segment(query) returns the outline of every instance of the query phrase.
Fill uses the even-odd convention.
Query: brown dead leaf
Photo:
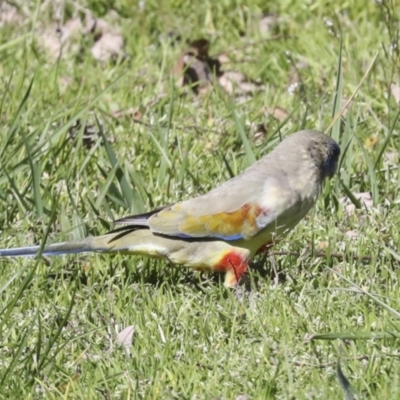
[[[96,18],[91,14],[87,12],[86,17],[85,26],[82,33],[93,35],[95,42],[91,49],[91,52],[94,58],[99,61],[104,62],[117,59],[119,56],[124,55],[124,40],[118,29],[111,25],[105,20]]]
[[[320,250],[324,250],[328,248],[329,246],[329,242],[327,241],[322,241],[317,244],[317,248]]]
[[[259,88],[260,84],[249,79],[242,72],[230,70],[231,71],[223,71],[221,67],[222,63],[229,62],[228,54],[223,52],[215,58],[209,55],[210,42],[205,39],[199,39],[189,43],[187,51],[183,52],[174,66],[173,73],[176,78],[180,87],[190,85],[196,94],[201,94],[208,93],[212,88],[215,83],[214,77],[216,77],[219,83],[228,94],[244,95],[251,94]]]
[[[40,40],[41,44],[45,50],[51,58],[55,59],[60,56],[60,54],[62,47],[62,43],[60,35],[56,26],[52,26],[52,27],[45,30],[42,34]]]
[[[241,72],[237,71],[225,71],[219,78],[219,83],[225,90],[228,94],[232,94],[238,90],[243,93],[254,92],[257,88],[257,85],[247,79],[246,75]]]
[[[350,230],[346,232],[345,231],[345,236],[349,238],[350,239],[354,240],[355,239],[359,236],[359,232],[355,230]]]
[[[83,35],[92,35],[94,39],[94,43],[91,49],[91,53],[95,59],[104,62],[118,57],[125,54],[123,53],[124,45],[124,39],[117,29],[110,25],[107,21],[93,17],[94,16],[87,12],[84,26],[79,18],[75,18],[68,20],[62,27],[54,24],[42,32],[40,41],[48,53],[54,58],[56,58],[67,53],[80,51],[80,42],[78,39]]]
[[[397,104],[400,105],[400,86],[396,84],[392,83],[390,89],[391,87],[391,92]]]
[[[208,52],[210,43],[205,39],[200,39],[190,42],[188,50],[182,53],[174,67],[173,72],[178,81],[178,85],[181,87],[188,85],[190,85],[193,90],[196,94],[205,94],[211,89],[214,73],[218,76],[220,64],[218,60],[215,60],[209,57]]]
[[[3,1],[1,2],[0,3],[0,26],[2,26],[10,24],[14,24],[23,22],[23,16],[15,6],[8,3],[4,1]]]
[[[289,112],[285,109],[281,107],[277,106],[278,107],[272,107],[267,109],[268,114],[275,118],[276,119],[281,122],[285,120],[286,120],[289,115]]]
[[[139,107],[135,108],[132,107],[126,110],[118,110],[112,113],[112,115],[116,118],[121,118],[127,116],[132,116],[133,120],[135,121],[139,121],[142,119],[143,115],[143,114]]]
[[[110,60],[115,60],[121,55],[123,55],[124,43],[123,37],[119,34],[108,32],[106,32],[97,40],[91,49],[91,53],[96,60],[103,62]]]
[[[89,13],[88,12],[85,16],[85,24],[83,32],[86,36],[87,35],[89,34],[94,35],[95,39],[99,38],[102,34],[111,31],[111,29],[109,25],[105,20],[96,18],[93,14]]]
[[[42,32],[39,36],[39,41],[50,57],[54,59],[66,54],[68,52],[77,52],[79,48],[78,38],[82,30],[82,25],[79,18],[74,18],[66,22],[64,26],[60,26],[53,24]]]
[[[218,55],[217,58],[221,65],[223,64],[227,64],[231,63],[231,60],[228,53],[227,52],[223,52]]]
[[[83,27],[80,19],[78,18],[75,18],[68,20],[63,27],[59,28],[61,32],[61,37],[64,42],[69,38],[73,36],[76,36],[82,32]]]
[[[84,34],[90,34],[94,35],[96,39],[103,34],[108,32],[111,33],[120,33],[119,28],[117,28],[120,18],[118,14],[114,11],[109,11],[104,18],[106,19],[96,18],[92,13],[88,12],[85,15],[85,21]]]
[[[277,15],[273,14],[266,14],[260,19],[259,24],[259,33],[263,36],[265,36],[269,34],[274,31],[277,25],[277,21],[278,21]]]

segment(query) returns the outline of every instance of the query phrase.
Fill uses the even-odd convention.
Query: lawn
[[[399,159],[400,49],[399,44],[400,8],[394,0],[337,2],[318,1],[184,1],[126,0],[28,1],[0,2],[0,248],[49,243],[105,233],[115,219],[202,194],[236,174],[273,149],[284,136],[304,128],[325,131],[339,142],[342,152],[338,175],[327,183],[315,209],[268,255],[254,259],[248,291],[240,295],[223,287],[223,276],[201,273],[140,257],[91,254],[54,257],[0,259],[0,397],[6,399],[299,399],[400,399],[400,250],[400,176]],[[190,80],[182,63],[194,59],[200,82]]]

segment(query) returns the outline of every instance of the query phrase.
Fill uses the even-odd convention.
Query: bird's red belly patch
[[[248,260],[239,253],[233,250],[231,250],[224,254],[219,261],[214,267],[214,270],[218,272],[227,272],[229,277],[229,285],[233,285],[240,281],[241,278],[247,273],[248,267]]]
[[[240,268],[243,264],[247,264],[246,260],[239,254],[237,252],[233,251],[229,251],[223,256],[215,267],[215,271],[224,272],[232,268]]]

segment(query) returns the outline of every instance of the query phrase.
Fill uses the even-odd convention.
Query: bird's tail
[[[151,254],[151,249],[148,247],[153,247],[154,237],[148,229],[133,229],[121,228],[104,235],[95,237],[90,236],[84,239],[80,240],[51,244],[44,247],[42,255],[50,256],[91,252],[124,252],[136,254],[143,254],[157,256],[157,254]],[[42,246],[29,246],[25,247],[5,249],[0,249],[0,257],[20,257],[35,256],[39,251]],[[158,251],[164,250],[163,246],[159,246]]]
[[[152,233],[148,228],[129,226],[119,228],[105,235],[94,237],[89,236],[85,239],[47,245],[43,249],[41,254],[48,256],[91,252],[110,253],[119,253],[139,255],[155,258],[166,258],[171,262],[177,265],[184,265],[199,270],[208,270],[226,273],[225,286],[235,286],[247,270],[247,261],[251,252],[247,248],[233,247],[228,243],[219,240],[211,241],[195,241],[178,238],[170,238]],[[0,257],[17,257],[36,256],[40,251],[41,245],[6,249],[0,249]]]
[[[66,254],[72,254],[89,252],[98,251],[102,250],[93,248],[92,243],[95,238],[89,237],[82,240],[50,244],[45,246],[42,252],[42,255],[51,256]],[[28,246],[26,247],[22,247],[6,249],[0,249],[0,257],[22,257],[35,256],[40,250],[41,246]]]

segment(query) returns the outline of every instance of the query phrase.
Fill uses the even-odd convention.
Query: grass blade
[[[344,393],[344,400],[351,400],[355,399],[356,390],[355,392],[355,390],[347,378],[342,371],[340,364],[340,360],[338,358],[336,369],[336,375],[339,385],[342,389]]]
[[[375,296],[370,293],[366,291],[356,284],[347,278],[337,271],[331,268],[326,266],[325,268],[326,268],[337,275],[356,288],[361,292],[370,298],[376,303],[380,305],[394,316],[400,319],[400,312],[399,312],[391,307]]]
[[[396,339],[400,338],[400,333],[392,332],[330,332],[332,333],[317,334],[313,334],[310,338],[310,340],[370,340],[391,339]]]
[[[341,38],[340,43],[338,60],[337,75],[336,86],[334,102],[333,108],[332,119],[335,121],[332,123],[330,135],[338,144],[340,142],[339,137],[340,139],[340,128],[341,122],[340,118],[334,119],[336,115],[340,112],[342,102],[343,92],[343,80],[342,63],[342,59],[343,43]]]
[[[244,146],[247,162],[248,166],[249,165],[253,164],[256,160],[255,154],[253,150],[249,140],[245,132],[244,127],[235,109],[232,104],[232,109],[231,111],[236,125],[237,131],[238,131]]]
[[[369,175],[369,179],[371,187],[371,191],[374,204],[375,205],[377,205],[379,201],[379,196],[378,183],[376,177],[374,165],[371,159],[371,158],[364,147],[362,142],[356,135],[355,137],[356,139],[359,144],[360,147],[367,165]]]
[[[338,119],[339,119],[349,106],[365,80],[370,73],[374,65],[379,54],[379,52],[377,52],[373,58],[368,68],[355,90],[350,97],[346,102],[341,109],[334,117],[330,123],[325,129],[324,131],[327,132],[331,129]]]
[[[113,169],[115,168],[115,173],[117,177],[123,196],[125,203],[127,208],[131,209],[133,201],[133,194],[132,189],[128,182],[126,177],[117,159],[117,157],[105,135],[100,123],[99,122],[96,117],[97,122],[100,133],[103,139],[104,144],[108,157]]]

